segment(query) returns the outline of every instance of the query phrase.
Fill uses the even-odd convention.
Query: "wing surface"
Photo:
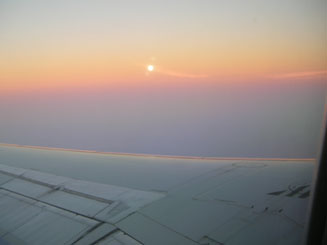
[[[191,159],[92,153],[29,148],[3,145],[0,148],[0,244],[152,244],[156,245],[179,244],[225,245],[244,244],[299,244],[303,236],[314,165],[314,160],[228,159],[207,159],[195,158]]]

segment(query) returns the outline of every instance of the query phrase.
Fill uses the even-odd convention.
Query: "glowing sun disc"
[[[151,72],[152,71],[154,70],[154,66],[152,65],[148,65],[147,70]]]

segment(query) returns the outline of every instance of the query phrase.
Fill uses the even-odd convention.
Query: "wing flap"
[[[163,194],[136,190],[108,185],[76,180],[29,170],[25,170],[1,165],[0,170],[0,235],[3,240],[10,244],[90,244],[94,243],[107,244],[142,244],[128,235],[123,233],[113,224],[109,224],[108,220],[117,222],[145,205],[163,197]]]

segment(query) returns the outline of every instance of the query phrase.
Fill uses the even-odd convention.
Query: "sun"
[[[154,66],[152,65],[148,65],[147,68],[148,71],[151,72],[154,70]]]

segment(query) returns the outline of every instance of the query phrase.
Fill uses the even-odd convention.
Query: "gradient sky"
[[[0,142],[125,152],[183,155],[224,156],[313,157],[317,149],[323,111],[327,70],[326,38],[327,6],[325,0],[230,1],[28,1],[2,0],[0,7]],[[150,73],[145,69],[150,63],[156,68]]]

